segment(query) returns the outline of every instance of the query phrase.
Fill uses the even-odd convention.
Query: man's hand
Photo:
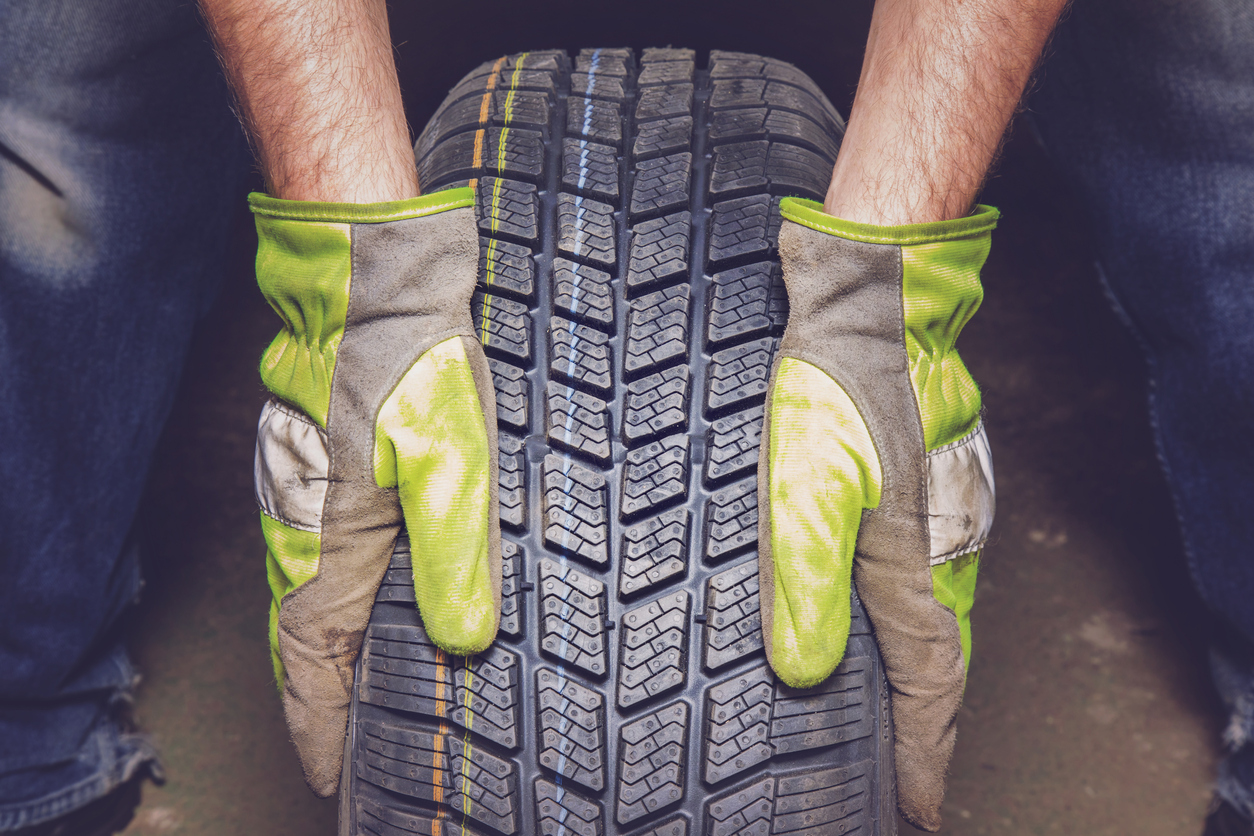
[[[844,656],[853,581],[875,631],[892,694],[899,809],[910,822],[929,831],[937,828],[971,648],[969,619],[980,553],[993,519],[995,490],[979,390],[956,350],[956,341],[983,298],[979,276],[997,218],[996,209],[971,207],[1064,0],[879,0],[875,8],[860,85],[824,205],[785,198],[778,246],[791,309],[767,397],[758,474],[759,556],[764,642],[772,667],[785,683],[803,688],[824,680]]]
[[[332,795],[339,783],[354,667],[376,595],[402,526],[408,531],[416,602],[428,637],[445,652],[463,656],[487,649],[499,625],[501,581],[495,396],[488,365],[471,320],[470,302],[478,274],[479,248],[471,188],[449,189],[421,197],[392,56],[384,0],[203,0],[203,7],[271,193],[250,197],[258,232],[257,276],[260,287],[284,324],[261,361],[261,378],[273,395],[259,423],[255,478],[272,596],[270,639],[284,710],[309,785],[320,796]]]
[[[419,189],[409,130],[405,119],[393,55],[384,0],[200,0],[202,8],[271,196],[283,199],[366,204],[416,197]]]

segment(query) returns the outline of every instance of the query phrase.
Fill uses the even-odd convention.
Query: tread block
[[[507,748],[515,748],[519,742],[518,660],[516,655],[497,644],[471,658],[469,676],[464,658],[447,656],[432,643],[421,626],[416,624],[372,625],[367,630],[363,651],[360,698],[363,702],[447,721]]]
[[[549,325],[551,368],[554,374],[604,393],[609,393],[612,388],[611,354],[608,336],[593,328],[559,316],[553,316]]]
[[[841,136],[844,126],[824,96],[782,81],[759,79],[733,78],[713,79],[710,106],[714,112],[724,108],[772,107],[808,115],[819,120],[823,129],[834,136]]]
[[[588,98],[596,98],[617,101],[621,101],[626,98],[625,86],[622,78],[608,75],[599,71],[593,73],[589,66],[589,72],[580,72],[572,73],[570,80],[572,96]]]
[[[643,49],[641,60],[642,64],[669,61],[693,61],[695,57],[695,50],[687,48],[655,47]]]
[[[677,60],[673,61],[644,61],[636,83],[640,87],[645,87],[662,84],[683,83],[692,83],[696,63],[690,60]]]
[[[767,162],[767,175],[772,193],[782,195],[798,195],[822,202],[831,177],[833,162],[808,149],[793,144],[773,142],[770,146]]]
[[[476,291],[472,298],[471,308],[472,320],[478,337],[486,353],[529,366],[532,358],[531,339],[531,321],[530,312],[526,304],[495,294]]]
[[[629,66],[634,64],[634,52],[629,49],[591,48],[581,50],[575,61],[574,69],[578,72],[589,72],[595,61],[596,67],[596,72],[601,75],[617,77],[626,77],[629,73]]]
[[[524,441],[520,438],[503,432],[498,435],[499,463],[499,514],[502,525],[521,530],[525,528],[527,503],[526,496],[526,477],[527,471],[524,450]]]
[[[462,79],[445,98],[443,106],[473,96],[477,108],[484,93],[490,88],[503,99],[512,90],[517,98],[519,91],[530,91],[551,97],[556,89],[555,72],[565,65],[565,61],[555,56],[538,56],[534,54],[520,55],[507,57],[497,72],[492,71],[496,61],[487,62],[478,69]],[[517,62],[521,59],[524,66],[520,69]]]
[[[845,834],[859,833],[868,822],[867,800],[870,794],[871,761],[865,760],[848,766],[792,772],[778,775],[776,783],[774,830],[780,834],[792,833],[811,834],[823,832]]]
[[[691,516],[687,509],[676,508],[651,518],[643,519],[624,528],[622,543],[622,559],[618,590],[622,596],[635,595],[686,573],[688,561],[688,532]]]
[[[539,564],[540,607],[542,628],[539,640],[541,651],[594,676],[603,676],[607,670],[606,613],[606,593],[604,584],[574,567],[567,567],[552,558],[544,558]]]
[[[770,181],[767,175],[767,166],[770,143],[764,140],[721,145],[715,148],[710,187],[711,194],[715,196],[747,190],[769,191]]]
[[[619,751],[620,771],[617,795],[616,818],[619,824],[626,825],[681,801],[685,793],[686,752],[689,711],[687,704],[679,700],[621,728]]]
[[[360,753],[356,765],[357,776],[374,785],[418,800],[438,803],[500,833],[513,835],[518,829],[519,801],[515,765],[510,761],[496,757],[456,736],[401,724],[368,722],[361,725]]]
[[[718,347],[730,342],[748,338],[781,335],[788,316],[787,298],[779,266],[772,262],[756,262],[713,274],[708,297],[707,346]]]
[[[870,796],[872,763],[866,760],[848,766],[793,771],[765,777],[726,794],[712,798],[706,805],[709,836],[740,836],[795,833],[809,836],[863,833],[868,821],[867,802]]]
[[[534,302],[536,297],[536,267],[529,249],[520,245],[491,238],[480,237],[479,288],[515,296],[525,302]]]
[[[690,82],[689,83],[663,84],[643,88],[640,93],[635,112],[636,123],[642,123],[656,119],[692,114],[693,86]]]
[[[573,780],[592,790],[598,791],[604,788],[607,761],[605,744],[606,726],[604,699],[600,693],[570,680],[560,671],[541,667],[536,674],[536,703],[538,715],[539,763],[565,779]]]
[[[616,148],[582,139],[566,138],[563,142],[563,169],[562,184],[564,188],[592,197],[617,202],[619,195],[619,167]]]
[[[608,559],[608,518],[606,481],[604,477],[561,456],[549,453],[544,460],[545,493],[544,501],[545,543],[551,547],[582,558],[598,565],[604,565]]]
[[[687,496],[687,478],[690,450],[690,437],[686,434],[675,434],[628,453],[623,472],[621,503],[621,517],[626,518],[653,510],[664,504]]]
[[[715,492],[707,504],[705,516],[705,558],[712,562],[719,562],[746,549],[756,548],[758,537],[757,528],[758,516],[756,474],[747,479],[725,487]]]
[[[762,139],[796,144],[806,147],[820,155],[830,166],[834,164],[839,148],[838,140],[826,133],[820,124],[806,115],[768,107],[721,110],[713,114],[709,130],[711,144],[718,146],[726,143]]]
[[[642,125],[636,137],[632,152],[636,162],[691,149],[693,133],[693,118],[686,115],[658,120]]]
[[[714,204],[710,236],[709,260],[713,265],[729,259],[746,257],[765,258],[773,254],[782,218],[779,213],[778,200],[766,195],[755,195],[721,202]]]
[[[497,90],[489,97],[486,118],[481,121],[483,97],[486,81],[486,76],[470,94],[451,102],[447,99],[421,134],[416,144],[416,157],[420,170],[436,147],[456,134],[468,134],[473,147],[475,131],[486,129],[503,126],[508,91]],[[510,128],[533,130],[547,136],[551,118],[552,106],[551,97],[541,92],[516,91],[510,104]],[[428,190],[428,183],[421,180],[424,190]],[[465,160],[473,161],[473,151]]]
[[[661,435],[686,429],[690,391],[690,367],[685,364],[672,367],[631,382],[627,386],[628,394],[624,406],[622,424],[622,434],[629,444],[651,439]]]
[[[621,106],[618,102],[595,99],[571,97],[568,101],[566,132],[568,136],[580,137],[617,148],[622,144],[622,119]]]
[[[717,419],[711,424],[707,434],[707,451],[705,477],[707,484],[731,477],[757,471],[764,412],[764,406],[757,406]]]
[[[528,424],[528,406],[529,384],[522,368],[491,357],[488,362],[492,375],[496,400],[498,425],[526,432]]]
[[[678,359],[687,358],[688,352],[690,286],[685,283],[647,294],[630,301],[624,362],[624,372],[631,377],[656,369]]]
[[[553,292],[552,296],[554,308],[563,312],[572,318],[604,327],[612,326],[614,319],[613,291],[610,274],[561,257],[553,259]]]
[[[605,598],[604,585],[574,570],[565,568],[549,559],[541,563],[540,576],[543,589],[540,601],[542,611],[543,631],[540,640],[541,649],[546,653],[597,676],[606,669],[605,620]]]
[[[750,77],[758,77],[783,81],[805,88],[821,98],[824,94],[811,78],[793,64],[781,60],[748,53],[715,50],[711,55],[711,78]]]
[[[793,689],[777,681],[768,666],[764,665],[712,686],[707,690],[705,704],[706,736],[702,777],[709,783],[717,783],[776,756],[835,745],[866,737],[873,731],[870,712],[865,708],[871,693],[872,661],[866,657],[847,657],[824,683],[812,689]]]
[[[692,165],[692,154],[686,151],[640,162],[636,167],[636,177],[633,185],[630,210],[632,219],[681,209],[688,204]]]
[[[624,613],[623,617],[617,702],[620,708],[634,707],[684,685],[686,676],[687,639],[691,596],[686,592],[674,592]]]
[[[502,564],[501,619],[499,628],[502,633],[512,637],[520,636],[523,628],[521,602],[522,567],[526,562],[525,553],[521,546],[502,537],[501,545],[502,555]]]
[[[768,776],[722,796],[713,798],[706,803],[707,836],[766,836],[772,832],[772,817],[775,792],[775,778]]]
[[[744,562],[712,576],[708,582],[705,611],[706,615],[703,665],[711,671],[742,659],[763,649],[758,568],[756,559]]]
[[[636,836],[688,836],[689,828],[689,820],[682,815],[655,826]]]
[[[544,135],[538,131],[512,127],[508,128],[490,127],[484,129],[481,138],[476,130],[459,133],[442,140],[418,164],[419,183],[433,183],[452,177],[467,178],[489,175],[512,178],[534,183],[539,182],[543,173],[545,152]],[[479,143],[481,166],[474,167],[475,147]],[[506,140],[502,148],[502,136]]]
[[[536,809],[538,832],[544,836],[601,836],[603,829],[603,812],[599,803],[581,796],[574,791],[541,778],[535,781]]]
[[[559,252],[577,259],[592,261],[611,268],[616,262],[616,237],[612,206],[602,202],[562,192],[558,198]]]
[[[686,277],[689,269],[691,213],[685,211],[636,224],[632,231],[627,280],[627,291],[629,296],[664,284],[677,278]]]
[[[454,817],[440,814],[433,810],[404,804],[390,798],[387,806],[380,805],[364,798],[355,799],[357,832],[366,836],[463,836],[463,826],[460,816]],[[483,836],[487,832],[466,826],[464,836]]]
[[[548,438],[553,444],[590,455],[603,463],[609,463],[611,454],[609,405],[603,400],[555,381],[548,381],[546,392],[546,422]]]
[[[538,241],[538,192],[534,184],[494,177],[481,178],[476,191],[476,214],[480,231],[492,237],[505,236],[532,245]]]
[[[791,144],[760,140],[721,145],[715,148],[710,190],[712,195],[726,195],[747,190],[764,191],[782,195],[796,195],[821,200],[831,175],[832,163],[810,150]]]
[[[770,372],[778,344],[774,338],[763,338],[717,351],[713,354],[709,369],[706,405],[710,412],[746,402],[762,402],[766,395]]]

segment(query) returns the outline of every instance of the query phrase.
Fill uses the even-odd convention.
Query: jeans
[[[162,0],[7,0],[0,4],[0,440],[0,779],[0,832],[35,824],[83,806],[155,762],[152,744],[126,729],[126,709],[135,676],[121,643],[118,617],[139,593],[139,566],[132,527],[155,446],[173,400],[194,324],[213,298],[235,209],[242,204],[248,157],[217,64],[193,3]]]
[[[1220,769],[1218,794],[1254,819],[1254,2],[1243,0],[1092,0],[1075,4],[1056,35],[1039,90],[1030,101],[1034,124],[1057,168],[1073,183],[1093,234],[1102,275],[1117,310],[1144,349],[1150,381],[1150,415],[1160,459],[1171,488],[1192,579],[1220,627],[1212,655],[1216,685],[1233,714],[1225,737],[1230,751]]]

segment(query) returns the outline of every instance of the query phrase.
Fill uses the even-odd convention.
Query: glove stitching
[[[321,523],[316,527],[311,527],[285,518],[280,515],[274,513],[259,504],[259,509],[261,513],[274,520],[290,528],[317,534],[321,535]]]
[[[981,430],[984,426],[984,422],[981,417],[976,426],[972,430],[957,440],[948,444],[930,451],[925,455],[929,458],[937,455],[972,443]]]

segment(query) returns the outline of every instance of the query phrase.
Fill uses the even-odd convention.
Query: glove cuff
[[[250,208],[255,215],[287,220],[341,223],[381,223],[427,216],[453,209],[473,206],[475,193],[469,186],[435,192],[404,200],[364,204],[287,200],[255,192],[248,196]]]
[[[999,210],[992,206],[978,205],[973,213],[966,217],[940,222],[894,226],[880,226],[849,221],[824,213],[820,202],[788,196],[781,201],[780,208],[783,217],[817,231],[864,243],[897,245],[902,246],[935,243],[972,237],[991,232],[995,227],[1000,216]]]

